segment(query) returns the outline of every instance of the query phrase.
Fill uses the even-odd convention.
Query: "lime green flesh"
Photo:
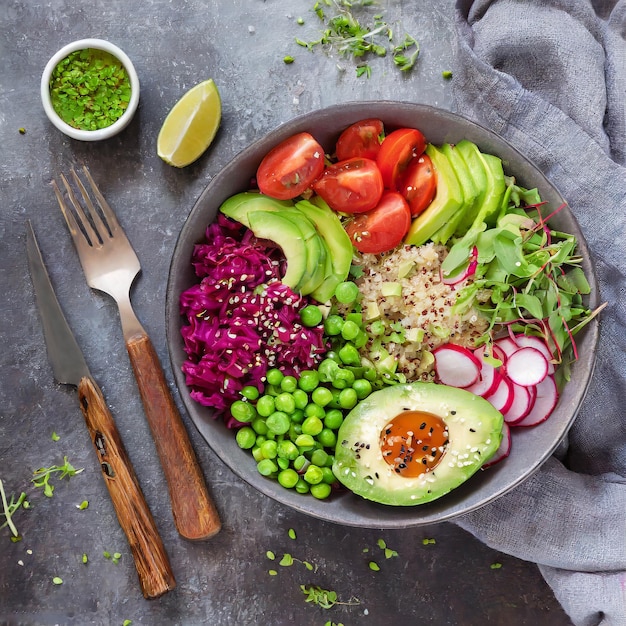
[[[465,390],[431,383],[415,383],[391,386],[375,392],[357,405],[347,416],[339,430],[333,472],[340,482],[360,497],[386,505],[409,506],[427,503],[443,496],[469,479],[498,449],[502,436],[503,416],[488,401]],[[406,410],[421,411],[439,416],[447,425],[449,441],[441,460],[432,470],[417,477],[406,477],[396,473],[383,457],[379,443],[382,430],[399,414]]]

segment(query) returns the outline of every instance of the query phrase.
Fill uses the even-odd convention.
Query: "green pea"
[[[331,494],[332,490],[331,485],[325,482],[321,482],[311,486],[310,489],[311,495],[317,499],[326,499]]]
[[[276,385],[268,384],[265,388],[265,394],[271,396],[277,396],[281,391],[280,385]]]
[[[337,439],[335,432],[329,428],[325,427],[317,436],[317,440],[325,447],[328,448],[332,448],[336,445]]]
[[[300,434],[302,434],[302,429],[301,424],[297,423],[292,423],[289,430],[288,435],[288,436],[291,441],[295,441]]]
[[[323,476],[322,482],[331,485],[337,482],[337,480],[331,468],[327,466],[321,468]]]
[[[264,459],[263,455],[261,451],[260,447],[255,445],[252,449],[252,455],[254,459],[257,463]]]
[[[347,388],[342,390],[340,394],[339,399],[340,404],[343,409],[350,409],[357,405],[358,399],[356,391],[352,388]]]
[[[305,392],[311,392],[318,387],[320,380],[319,373],[315,370],[305,370],[300,373],[298,381],[299,388]]]
[[[340,361],[338,353],[334,350],[330,350],[326,353],[325,358],[326,358],[336,362],[338,364],[340,364]]]
[[[272,459],[276,458],[277,454],[277,442],[273,440],[266,440],[260,447],[263,455],[265,459]]]
[[[312,437],[316,436],[322,431],[323,427],[323,423],[319,416],[312,415],[307,417],[302,424],[302,431],[304,435],[309,435]]]
[[[328,455],[324,450],[319,449],[312,452],[310,459],[311,463],[319,467],[323,467],[326,463]]]
[[[371,394],[372,390],[372,386],[370,382],[366,379],[358,379],[353,383],[352,387],[356,393],[358,399],[361,400],[365,398]]]
[[[336,287],[334,295],[338,302],[345,304],[347,304],[355,302],[359,294],[359,290],[356,284],[350,281],[346,281],[341,283]]]
[[[295,403],[296,409],[304,409],[309,402],[309,398],[307,393],[301,389],[296,389],[292,394]]]
[[[382,320],[377,320],[372,322],[369,328],[369,331],[372,335],[377,336],[384,335],[385,331],[385,324]]]
[[[324,322],[324,329],[325,333],[329,336],[335,336],[340,334],[344,323],[344,321],[342,317],[336,314],[330,314]]]
[[[297,446],[291,441],[286,439],[278,443],[277,450],[277,454],[279,458],[283,458],[291,461],[295,459],[299,456],[299,452]]]
[[[257,469],[260,474],[264,476],[269,476],[278,471],[278,467],[276,463],[270,459],[264,458],[257,463]]]
[[[326,358],[319,364],[318,368],[319,378],[321,382],[330,382],[334,377],[336,373],[339,369],[338,363],[332,359]]]
[[[273,368],[268,370],[266,374],[266,379],[269,385],[280,386],[281,382],[284,377],[283,373],[277,368]]]
[[[300,424],[303,420],[305,416],[304,417],[304,412],[301,408],[296,408],[290,416],[290,418],[293,423]]]
[[[354,321],[346,320],[342,328],[341,333],[342,338],[348,341],[355,339],[359,335],[360,331],[359,327]]]
[[[300,450],[314,448],[315,446],[315,441],[311,435],[303,432],[302,434],[298,436],[294,442]]]
[[[306,467],[310,464],[310,461],[303,455],[299,455],[294,460],[293,465],[295,469],[295,470],[300,471],[307,468]]]
[[[290,460],[285,458],[279,457],[278,456],[275,460],[280,470],[286,470],[290,465]]]
[[[260,435],[267,435],[268,429],[265,419],[260,418],[256,418],[251,424],[252,427],[255,432]]]
[[[288,489],[294,488],[299,480],[299,475],[295,470],[290,468],[286,468],[279,472],[277,479],[280,485]]]
[[[348,313],[345,317],[346,321],[351,321],[355,323],[360,327],[362,326],[363,322],[363,317],[362,313],[358,312],[351,312],[353,313]]]
[[[343,414],[341,410],[337,409],[330,409],[326,414],[323,421],[324,427],[332,430],[336,430],[340,427],[343,422]]]
[[[280,388],[283,392],[287,392],[292,393],[298,388],[298,384],[297,380],[294,376],[288,375],[289,376],[284,376],[280,384]]]
[[[372,382],[376,380],[378,376],[376,369],[372,367],[367,367],[363,375],[364,378],[369,381]]]
[[[335,376],[331,382],[332,386],[337,389],[344,389],[352,386],[355,380],[355,376],[353,372],[347,369],[342,368],[336,372]]]
[[[354,344],[347,343],[341,347],[338,353],[341,360],[343,364],[348,365],[359,365],[361,361],[360,355]]]
[[[255,386],[249,385],[244,387],[243,387],[240,394],[249,400],[257,400],[260,394],[258,389]]]
[[[267,439],[268,438],[262,435],[258,435],[255,440],[256,446],[258,446],[260,447]]]
[[[267,417],[275,411],[275,401],[273,396],[267,395],[262,395],[258,400],[256,406],[257,413],[263,417]]]
[[[315,485],[322,482],[323,477],[323,473],[320,467],[312,464],[307,468],[303,477],[305,481],[311,485]]]
[[[254,406],[248,402],[240,400],[235,400],[230,407],[231,414],[237,421],[245,423],[251,422],[256,416],[257,412]]]
[[[341,409],[341,406],[339,402],[339,398],[341,390],[337,389],[333,387],[331,390],[333,397],[332,401],[326,407],[332,410],[333,409]]]
[[[309,492],[310,488],[309,484],[302,478],[300,477],[295,487],[296,491],[301,494],[305,494]]]
[[[245,449],[250,449],[255,445],[256,441],[256,433],[250,426],[246,426],[239,429],[236,434],[236,441],[240,448]]]
[[[357,336],[357,337],[352,340],[354,344],[354,345],[357,349],[362,347],[365,346],[369,339],[368,335],[365,331],[361,330],[360,330]]]
[[[277,411],[281,411],[287,414],[291,414],[296,408],[295,401],[292,395],[288,392],[284,392],[275,397],[275,407]]]
[[[324,408],[318,404],[314,403],[309,403],[304,410],[304,414],[306,418],[311,417],[316,417],[320,419],[324,417],[325,413]]]
[[[307,327],[313,327],[318,325],[322,322],[323,316],[322,312],[317,305],[310,304],[304,307],[300,312],[300,317],[303,325]]]
[[[324,387],[319,387],[314,389],[312,393],[311,398],[314,404],[324,407],[330,403],[332,399],[332,392],[328,389]]]
[[[282,435],[288,432],[290,427],[290,421],[288,416],[286,413],[279,411],[274,411],[266,420],[266,424],[269,432],[278,435]]]

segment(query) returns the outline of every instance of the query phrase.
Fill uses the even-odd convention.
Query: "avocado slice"
[[[352,244],[337,215],[321,198],[317,197],[314,202],[303,200],[296,203],[296,208],[312,221],[328,248],[328,254],[331,260],[324,281],[310,295],[320,303],[325,303],[333,296],[336,286],[346,280],[351,266],[353,250]]]
[[[240,192],[229,198],[220,206],[219,210],[224,214],[249,228],[248,214],[252,211],[261,210],[272,210],[274,211],[294,207],[293,202],[274,199],[255,191]]]
[[[457,151],[465,161],[466,165],[479,193],[472,207],[466,209],[457,225],[455,235],[463,235],[471,225],[484,201],[486,195],[488,183],[484,164],[477,145],[469,140],[465,139],[456,144]]]
[[[338,480],[348,488],[365,499],[388,505],[409,506],[426,503],[441,497],[467,480],[497,451],[502,437],[503,417],[488,401],[465,390],[432,383],[417,382],[387,387],[373,393],[355,407],[346,417],[339,430],[333,471]],[[407,456],[410,447],[411,461],[421,465],[416,455],[430,454],[430,448],[425,446],[428,452],[422,452],[429,426],[421,429],[423,413],[429,414],[442,422],[447,430],[447,444],[436,449],[435,456],[439,455],[439,460],[430,470],[412,476],[399,469],[401,465],[392,465],[399,460],[383,454],[383,438],[399,420],[407,419],[406,437],[398,444],[406,444],[401,453]],[[393,439],[399,440],[395,430]]]
[[[436,243],[445,244],[454,234],[458,224],[466,213],[473,211],[480,193],[476,183],[463,157],[456,146],[446,143],[441,146],[441,151],[448,159],[460,183],[463,193],[463,205],[462,209],[458,211],[432,236],[432,240]]]
[[[462,188],[450,162],[440,149],[430,143],[426,148],[426,152],[431,159],[437,176],[437,189],[434,199],[426,209],[412,221],[410,228],[405,239],[406,245],[421,245],[427,241],[463,207],[464,198]]]
[[[307,247],[302,231],[295,223],[283,217],[277,212],[261,210],[246,213],[250,228],[257,238],[273,241],[282,249],[287,261],[287,269],[281,281],[295,291],[305,275],[308,260]]]

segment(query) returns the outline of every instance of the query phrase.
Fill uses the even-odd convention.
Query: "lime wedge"
[[[157,150],[158,156],[171,166],[182,168],[197,160],[206,150],[214,139],[221,121],[221,100],[219,92],[213,80],[209,79],[198,84],[185,93],[170,111],[163,123],[157,139]]]

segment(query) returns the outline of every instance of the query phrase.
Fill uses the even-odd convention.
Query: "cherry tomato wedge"
[[[407,167],[405,172],[401,179],[399,190],[402,195],[406,198],[410,208],[412,217],[415,217],[425,210],[430,204],[435,196],[437,185],[436,173],[432,164],[430,157],[425,153],[420,156],[411,160]]]
[[[378,153],[377,160],[383,179],[386,188],[397,191],[400,178],[410,161],[424,152],[426,145],[426,140],[423,134],[417,129],[404,128],[393,131],[385,137]]]
[[[385,191],[377,207],[371,211],[357,215],[349,220],[345,225],[345,229],[356,249],[364,253],[373,253],[377,254],[389,251],[401,244],[409,229],[411,221],[410,210],[407,202],[399,192]]]
[[[344,130],[339,137],[336,144],[336,156],[339,161],[354,157],[362,157],[372,159],[376,159],[381,143],[384,131],[384,126],[381,120],[372,118],[359,121],[353,124]]]
[[[271,197],[282,200],[292,199],[301,194],[322,174],[325,164],[324,160],[325,156],[323,148],[310,133],[301,132],[285,140],[272,149],[263,159],[257,170],[257,184],[261,192]]]
[[[330,207],[336,211],[346,213],[360,213],[368,211],[376,207],[383,193],[383,182],[381,174],[374,160],[356,157],[328,166],[321,177],[313,185],[314,191],[322,197]]]

